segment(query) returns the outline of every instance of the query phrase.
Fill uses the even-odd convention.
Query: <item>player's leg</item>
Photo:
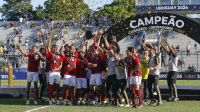
[[[134,87],[134,89],[137,95],[139,104],[138,107],[138,108],[142,108],[143,106],[143,95],[142,97],[143,93],[143,90],[142,92],[141,86],[142,76],[134,76],[135,80],[134,84],[135,82]]]
[[[168,101],[172,101],[174,97],[172,89],[173,89],[172,86],[172,72],[170,70],[167,76],[167,82],[169,90],[170,96],[168,99]]]
[[[76,81],[77,83],[76,90],[77,104],[77,105],[81,105],[80,104],[82,97],[82,80],[81,79],[83,78],[77,78]]]
[[[156,97],[157,101],[158,99],[157,106],[163,103],[160,90],[159,85],[159,75],[155,75],[155,84],[154,82],[155,87],[154,87],[157,93],[157,99]]]
[[[60,104],[59,98],[60,92],[60,82],[61,76],[59,72],[56,72],[55,75],[55,82],[54,87],[55,85],[56,96],[55,94],[56,98],[56,101],[59,106]]]
[[[112,98],[110,93],[111,85],[112,85],[111,80],[111,76],[108,76],[106,80],[106,87],[107,97],[109,100],[109,102],[112,102]]]
[[[82,95],[82,99],[81,104],[83,104],[84,105],[86,100],[87,88],[87,79],[85,78],[82,79],[82,85],[81,83],[82,87],[82,90],[83,94]]]
[[[30,95],[31,83],[33,79],[32,73],[31,72],[27,72],[26,79],[27,79],[27,83],[26,94],[26,101],[27,99],[26,104],[29,105],[30,104],[29,97],[30,99]]]
[[[75,96],[76,92],[76,88],[75,90],[76,84],[76,77],[75,76],[71,76],[70,81],[69,94],[70,92],[69,97],[70,95],[70,101],[73,102],[76,100]]]
[[[34,72],[33,75],[33,79],[35,92],[35,99],[34,104],[38,104],[39,95],[39,91],[38,84],[39,76],[37,72]]]
[[[127,80],[126,79],[122,79],[120,80],[121,84],[120,86],[121,92],[121,93],[123,97],[124,98],[127,105],[129,105],[129,101],[128,96],[126,90],[127,84]]]
[[[95,104],[95,91],[96,79],[95,81],[96,77],[95,79],[96,75],[94,74],[92,74],[89,81],[89,85],[90,95],[90,103]]]
[[[44,91],[47,85],[46,78],[45,74],[40,74],[39,77],[40,86],[39,91],[39,98],[41,102],[42,104],[43,102],[43,100],[42,99]]]
[[[153,75],[149,75],[147,81],[147,86],[149,94],[149,98],[151,101],[150,105],[151,104],[155,102],[153,98],[153,93],[152,89],[153,81]]]
[[[96,83],[97,87],[96,91],[98,100],[98,104],[101,104],[102,98],[102,80],[101,75],[103,74],[99,73],[97,74],[96,75]]]
[[[63,104],[66,105],[68,100],[67,98],[68,98],[69,82],[69,79],[67,75],[65,75],[63,79]]]
[[[177,74],[176,72],[173,72],[172,79],[172,85],[174,97],[173,101],[178,101],[179,100],[176,86]]]
[[[49,80],[48,90],[49,104],[50,105],[54,104],[52,103],[53,91],[53,85],[54,81],[55,77],[54,79],[55,75],[54,77],[54,72],[49,72],[49,78],[48,82]]]
[[[129,86],[131,97],[132,103],[131,108],[137,107],[136,106],[136,94],[134,88],[134,80],[133,76],[130,76],[129,82],[130,86]]]

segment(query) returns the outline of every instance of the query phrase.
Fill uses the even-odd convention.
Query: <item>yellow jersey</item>
[[[148,65],[149,59],[148,57],[142,57],[141,62],[141,67],[142,75],[142,79],[148,79],[149,69]]]

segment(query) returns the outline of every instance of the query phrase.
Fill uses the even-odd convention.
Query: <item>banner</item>
[[[22,71],[16,72],[18,71],[14,71],[13,74],[14,81],[15,80],[25,80],[26,78],[26,72]],[[8,73],[6,72],[0,72],[0,80],[8,80]]]
[[[168,13],[146,13],[142,14],[139,14],[126,19],[114,25],[107,30],[103,35],[105,38],[106,36],[108,40],[111,40],[112,35],[116,36],[117,41],[119,41],[124,38],[129,37],[133,37],[139,32],[146,31],[150,31],[154,30],[154,31],[158,30],[165,31],[173,31],[186,35],[197,42],[200,43],[200,37],[199,39],[200,31],[200,24],[197,22],[187,17],[176,14]]]
[[[145,13],[149,12],[153,13],[160,12],[169,12],[176,11],[174,12],[179,11],[200,11],[200,5],[153,5],[151,6],[136,6],[136,13]]]
[[[180,80],[200,80],[200,72],[179,72],[177,76],[177,79]],[[164,72],[160,73],[160,77],[159,75],[160,80],[166,80],[167,78],[167,76],[168,72]]]
[[[177,76],[177,79],[180,80],[200,80],[200,72],[179,72]],[[13,74],[14,80],[26,80],[26,72],[21,71],[19,72],[14,72],[14,76]],[[0,80],[8,80],[8,73],[6,72],[0,72]],[[167,76],[168,72],[161,72],[159,77],[161,81],[162,80],[166,80],[167,78]]]

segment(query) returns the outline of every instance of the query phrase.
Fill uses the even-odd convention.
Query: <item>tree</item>
[[[135,0],[112,0],[114,1],[110,4],[106,5],[103,5],[105,6],[96,13],[100,13],[98,14],[103,15],[109,17],[111,18],[109,19],[113,20],[111,21],[115,23],[119,20],[123,20],[127,18],[135,15]]]
[[[32,7],[33,7],[31,4],[31,0],[2,0],[6,2],[7,3],[3,4],[3,7],[2,5],[0,12],[1,10],[2,16],[3,16],[8,20],[19,20],[17,19],[21,16],[29,15],[29,17],[32,11]]]
[[[46,17],[45,9],[40,5],[34,8],[36,9],[33,11],[33,18],[34,20],[38,20],[42,19]]]
[[[61,20],[72,19],[77,20],[81,19],[81,17],[85,16],[89,10],[89,6],[82,1],[84,0],[47,0],[44,5],[45,7],[46,12],[48,16],[49,17],[53,20]]]

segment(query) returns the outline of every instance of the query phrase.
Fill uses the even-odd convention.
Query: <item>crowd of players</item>
[[[160,55],[158,46],[146,45],[144,44],[143,56],[139,56],[136,49],[132,47],[128,47],[126,51],[126,57],[121,57],[119,45],[114,39],[109,42],[102,35],[102,33],[98,33],[94,38],[93,44],[89,47],[87,42],[83,42],[81,49],[76,49],[75,45],[68,45],[64,40],[62,46],[59,50],[57,45],[52,45],[52,36],[48,37],[47,43],[48,44],[38,50],[37,46],[33,46],[29,53],[23,51],[17,45],[18,50],[24,55],[28,57],[27,86],[27,99],[26,104],[30,105],[30,94],[31,82],[34,82],[35,93],[34,96],[34,104],[44,103],[42,96],[47,86],[48,100],[49,105],[57,104],[58,105],[76,105],[93,104],[93,105],[105,103],[110,103],[116,106],[118,105],[127,107],[138,108],[142,108],[145,103],[150,99],[150,105],[157,105],[163,104],[159,87],[159,78],[161,63]],[[162,48],[170,55],[169,64],[168,84],[170,92],[170,101],[177,101],[178,97],[175,83],[176,84],[177,59],[175,48],[173,48],[169,45]],[[40,87],[38,87],[38,80],[40,83]],[[127,89],[129,90],[129,94],[127,96]],[[82,50],[85,46],[86,50]],[[60,96],[62,96],[62,100],[61,102]],[[60,85],[63,85],[61,90]]]

